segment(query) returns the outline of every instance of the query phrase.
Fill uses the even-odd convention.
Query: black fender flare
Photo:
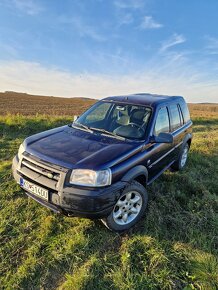
[[[191,143],[192,139],[192,133],[188,133],[188,135],[187,133],[183,140],[182,146],[180,147],[184,148],[182,147],[190,140]]]
[[[142,165],[138,165],[132,168],[123,176],[121,180],[125,182],[129,183],[133,180],[139,176],[144,175],[146,179],[145,185],[146,183],[147,185],[148,177],[148,171],[146,167]]]
[[[190,140],[190,144],[191,146],[192,137],[192,133],[187,133],[189,134],[186,134],[182,142],[182,143],[179,147],[179,154],[178,159],[179,157],[182,153],[184,147],[186,143],[188,143]]]

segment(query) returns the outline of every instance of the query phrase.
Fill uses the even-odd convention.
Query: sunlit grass
[[[68,218],[63,216],[55,215],[32,200],[28,199],[13,179],[11,173],[11,161],[23,139],[28,135],[71,122],[72,117],[63,117],[39,116],[32,117],[8,115],[0,118],[0,266],[0,289],[124,289],[217,289],[218,285],[217,237],[218,233],[218,202],[217,198],[218,186],[216,175],[218,163],[216,148],[217,144],[217,120],[213,118],[194,118],[194,137],[186,170],[180,173],[167,172],[148,188],[150,199],[146,216],[135,228],[124,234],[120,235],[110,232],[99,222],[77,218]]]

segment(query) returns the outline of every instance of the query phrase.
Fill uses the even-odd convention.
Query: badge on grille
[[[53,174],[52,173],[48,173],[47,175],[51,180],[53,178]]]

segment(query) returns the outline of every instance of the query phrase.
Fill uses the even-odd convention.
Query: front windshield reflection
[[[114,136],[120,136],[125,138],[138,139],[142,139],[145,134],[146,130],[150,117],[151,113],[151,109],[147,107],[129,104],[120,104],[109,102],[100,101],[94,105],[82,115],[78,118],[74,124],[82,127],[87,130],[93,130]]]

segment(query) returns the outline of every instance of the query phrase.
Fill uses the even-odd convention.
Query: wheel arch
[[[134,180],[138,181],[141,184],[145,187],[146,187],[148,179],[148,171],[146,167],[142,165],[138,165],[132,168],[123,176],[121,180],[126,182],[130,182]]]
[[[192,140],[191,138],[187,140],[188,145],[189,145],[190,148]]]
[[[189,147],[191,146],[192,138],[192,133],[191,135],[190,133],[186,135],[183,141],[183,145],[187,143],[188,143]]]

